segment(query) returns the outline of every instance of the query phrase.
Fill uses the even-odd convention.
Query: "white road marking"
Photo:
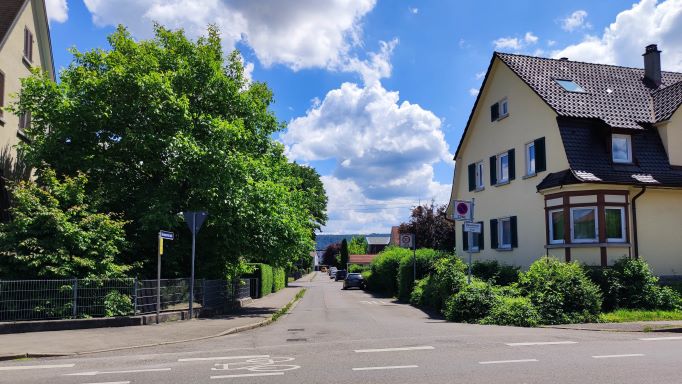
[[[211,379],[235,378],[244,377],[252,377],[265,376],[269,376],[284,375],[284,372],[271,372],[267,373],[256,373],[246,374],[226,375],[214,376],[210,376]]]
[[[374,300],[372,301],[368,301],[362,300],[364,301],[359,301],[360,303],[372,305],[389,305],[384,301],[378,301]]]
[[[75,366],[75,364],[60,364],[56,365],[32,365],[14,366],[0,367],[0,371],[22,370],[41,369],[50,369],[67,368],[71,368]]]
[[[661,337],[645,338],[641,338],[638,340],[647,341],[655,341],[674,340],[682,340],[682,336],[676,336],[672,337]]]
[[[131,382],[129,381],[120,381],[116,382],[107,382],[89,383],[84,383],[87,384],[128,384]]]
[[[368,367],[352,368],[353,371],[377,370],[400,369],[417,368],[419,367],[416,365],[407,365],[405,366],[393,366],[373,367]]]
[[[596,359],[613,358],[632,357],[639,357],[646,356],[643,354],[623,354],[619,355],[603,355],[591,356]]]
[[[573,341],[558,341],[554,342],[532,342],[510,343],[506,343],[507,346],[528,346],[547,345],[558,345],[573,344],[577,344],[577,342]]]
[[[131,373],[154,372],[166,371],[170,371],[172,368],[155,368],[153,369],[143,369],[129,370],[107,371],[96,371],[82,372],[76,373],[64,374],[64,376],[92,376],[104,374],[112,374]]]
[[[201,361],[205,361],[226,360],[241,359],[262,358],[266,358],[270,356],[268,355],[250,355],[248,356],[237,356],[217,357],[195,358],[190,358],[178,359],[178,362]]]
[[[432,346],[418,346],[414,347],[401,347],[395,348],[373,349],[366,349],[356,350],[353,352],[360,353],[384,352],[402,351],[421,350],[432,350],[435,348]]]
[[[478,363],[483,365],[488,364],[495,364],[516,363],[537,362],[539,361],[536,359],[523,359],[519,360],[510,360],[490,361],[482,361]]]

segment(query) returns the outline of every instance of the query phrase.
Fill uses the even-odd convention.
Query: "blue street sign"
[[[166,240],[174,240],[174,234],[173,232],[165,231],[161,230],[160,232],[159,230],[159,237]]]
[[[191,232],[196,235],[203,224],[207,216],[207,212],[201,211],[190,211],[188,212],[183,212],[184,218]]]

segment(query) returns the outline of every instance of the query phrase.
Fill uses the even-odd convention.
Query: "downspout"
[[[635,259],[639,259],[638,237],[638,233],[636,204],[636,200],[642,195],[646,192],[646,186],[643,186],[641,191],[633,197],[632,202],[632,209],[633,229],[634,251],[634,255]]]

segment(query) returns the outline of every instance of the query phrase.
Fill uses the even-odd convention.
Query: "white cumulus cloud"
[[[526,32],[524,39],[525,43],[530,44],[535,44],[537,43],[539,38],[531,32]]]
[[[479,89],[477,88],[470,88],[469,90],[469,94],[474,97],[478,96],[479,92]]]
[[[522,46],[521,41],[517,38],[507,37],[503,37],[497,39],[492,42],[496,50],[505,49],[519,50]]]
[[[581,43],[568,46],[562,49],[552,52],[552,57],[567,57],[572,60],[576,60],[639,67],[643,66],[642,54],[646,45],[656,43],[662,51],[662,66],[664,70],[682,71],[682,0],[667,0],[659,3],[655,0],[642,0],[630,8],[618,14],[614,22],[604,29],[602,36],[586,36]]]
[[[577,10],[570,15],[563,19],[561,19],[561,25],[564,30],[571,32],[577,29],[581,29],[590,28],[590,24],[585,21],[588,15],[587,11],[581,10]]]
[[[68,6],[66,0],[45,0],[45,4],[47,12],[48,18],[51,21],[62,23],[66,22],[68,19]]]
[[[361,60],[355,57],[349,58],[343,63],[339,64],[342,70],[348,72],[356,72],[360,74],[365,84],[367,84],[378,81],[383,78],[390,77],[392,69],[390,58],[395,47],[398,43],[398,39],[394,39],[388,42],[380,41],[380,51],[377,53],[369,52],[367,60]]]

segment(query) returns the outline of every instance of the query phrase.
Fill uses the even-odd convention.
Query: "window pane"
[[[564,216],[563,211],[555,211],[551,213],[551,241],[563,241],[564,237]]]
[[[623,212],[621,209],[607,208],[605,209],[606,229],[607,238],[612,239],[624,239],[623,228]]]
[[[479,247],[479,238],[478,234],[474,233],[473,234],[470,238],[474,240],[469,243],[471,243],[471,247],[473,250],[477,250]]]
[[[596,231],[595,210],[592,208],[585,209],[573,209],[573,232],[574,230],[573,238],[579,240],[592,240],[596,239]]]
[[[483,166],[481,162],[480,162],[476,164],[476,186],[479,188],[483,187],[483,170],[482,166]]]
[[[535,149],[534,144],[529,144],[528,149],[527,155],[528,159],[528,165],[527,174],[534,174],[535,172]]]
[[[500,221],[501,225],[500,231],[501,237],[501,243],[500,245],[508,247],[511,245],[511,223],[509,219],[505,219]]]
[[[628,139],[625,137],[621,137],[613,136],[612,139],[612,152],[614,161],[618,161],[629,162],[630,160],[630,151],[628,143]]]
[[[507,181],[508,179],[508,157],[507,155],[503,155],[499,157],[500,161],[500,181]]]

